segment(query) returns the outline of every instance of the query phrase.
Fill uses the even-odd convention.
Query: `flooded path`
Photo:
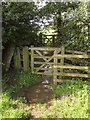
[[[47,77],[49,78],[44,78],[44,79],[41,83],[37,83],[34,85],[27,87],[24,88],[20,91],[18,96],[25,97],[27,101],[27,102],[32,103],[40,103],[38,102],[42,103],[50,101],[50,100],[52,96],[51,95],[50,88],[49,90],[50,85],[52,82],[52,77]]]

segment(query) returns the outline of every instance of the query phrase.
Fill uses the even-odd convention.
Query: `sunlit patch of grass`
[[[48,109],[39,117],[44,118],[88,118],[89,113],[88,110],[88,82],[86,81],[76,80],[78,81],[73,80],[71,81],[67,81],[61,85],[53,85],[52,84],[51,89],[55,97],[56,97],[58,98],[53,100],[53,104],[48,108],[50,109]]]
[[[11,95],[13,93],[14,96],[22,87],[30,85],[35,84],[41,81],[41,77],[37,75],[31,74],[30,70],[29,72],[20,71],[14,76],[17,76],[12,79],[9,79],[12,77],[7,75],[4,77],[4,80],[3,85],[5,90],[3,91],[2,96],[2,117],[5,118],[23,118],[28,116],[29,113],[30,115],[30,110],[39,111],[40,113],[39,118],[48,118],[46,119],[55,118],[88,118],[89,115],[90,117],[90,110],[88,110],[88,92],[89,90],[88,83],[87,81],[83,81],[79,79],[70,80],[66,80],[63,84],[59,85],[54,85],[53,83],[50,87],[52,94],[52,99],[50,105],[48,104],[40,104],[39,101],[36,105],[30,104],[28,107],[26,99],[24,97],[20,97],[16,100],[13,99]],[[14,78],[14,84],[11,84],[13,81]],[[35,117],[37,117],[36,115]]]
[[[24,118],[27,116],[27,112],[24,110],[25,109],[21,107],[16,105],[15,102],[16,101],[12,99],[9,93],[10,92],[3,92],[2,95],[2,118]]]

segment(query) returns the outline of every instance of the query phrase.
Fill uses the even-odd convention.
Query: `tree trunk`
[[[15,47],[15,43],[8,43],[5,47],[5,48],[2,53],[2,56],[3,60],[2,58],[3,65],[3,69],[4,71],[8,71],[9,70],[11,61],[14,53]]]

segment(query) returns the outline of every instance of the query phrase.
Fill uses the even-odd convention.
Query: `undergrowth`
[[[44,112],[41,116],[41,118],[88,118],[88,117],[90,113],[90,111],[88,109],[88,82],[84,81],[83,81],[79,79],[80,80],[76,80],[66,81],[61,85],[52,85],[51,88],[52,92],[53,92],[55,98],[57,98],[53,100],[53,104],[49,107],[49,109]]]
[[[29,115],[28,114],[26,110],[26,107],[27,109],[28,105],[25,106],[24,104],[27,102],[24,98],[20,97],[18,100],[14,99],[14,97],[20,89],[26,86],[30,86],[31,85],[36,84],[36,83],[41,81],[41,77],[39,75],[33,74],[29,71],[30,72],[19,71],[15,72],[17,71],[13,72],[10,71],[6,73],[3,76],[2,86],[3,90],[2,95],[2,118],[25,118]],[[30,110],[30,105],[29,108]]]
[[[87,81],[83,81],[79,79],[75,78],[77,79],[67,80],[64,83],[56,85],[54,84],[50,85],[50,89],[52,93],[52,98],[51,103],[50,105],[46,104],[40,104],[40,106],[38,102],[35,109],[36,109],[41,111],[41,115],[40,113],[39,118],[48,118],[46,119],[55,118],[88,118],[89,115],[90,117],[90,111],[88,108],[88,98],[89,90],[88,83]],[[30,104],[28,105],[26,100],[22,97],[18,98],[18,100],[16,100],[13,98],[21,88],[22,88],[29,85],[29,86],[37,83],[41,81],[42,80],[40,76],[39,75],[31,74],[31,72],[17,71],[19,72],[13,73],[15,74],[10,73],[4,74],[3,78],[2,87],[3,85],[2,100],[2,118],[25,118],[29,115],[31,108],[33,108],[34,107]],[[43,109],[45,110],[40,110],[42,107],[43,106],[44,106]],[[27,109],[29,109],[29,114],[27,110]]]
[[[22,88],[26,86],[30,86],[39,82],[42,80],[40,75],[32,74],[31,71],[26,72],[22,71],[18,71],[14,73],[12,73],[11,71],[3,75],[3,83],[2,81],[3,90],[9,90],[9,93],[13,94],[14,92],[14,94],[20,90]]]
[[[27,116],[27,112],[25,111],[23,107],[19,106],[14,102],[16,101],[12,99],[9,93],[10,92],[5,92],[3,93],[2,94],[2,118],[9,118],[7,119],[12,118],[25,118]],[[20,102],[20,101],[19,100],[19,102]]]

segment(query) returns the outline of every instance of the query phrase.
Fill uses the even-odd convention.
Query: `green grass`
[[[4,74],[3,80],[3,84],[2,101],[2,118],[23,118],[28,117],[29,114],[30,114],[30,110],[34,109],[41,111],[41,113],[39,116],[39,118],[48,118],[46,119],[55,118],[88,118],[89,115],[90,117],[90,110],[88,110],[88,98],[89,90],[88,83],[87,81],[83,81],[79,79],[66,80],[63,84],[59,85],[54,85],[53,83],[50,87],[50,89],[52,93],[52,101],[50,105],[46,104],[47,103],[43,104],[37,103],[35,106],[35,108],[33,108],[33,105],[27,103],[26,99],[23,97],[19,97],[17,101],[13,98],[21,88],[35,84],[41,81],[42,80],[40,76],[39,75],[31,74],[31,72],[17,71],[19,72],[13,73],[15,74],[11,73]],[[29,109],[29,113],[28,113],[27,109]]]
[[[26,72],[22,71],[18,73],[19,78],[17,79],[19,79],[18,84],[15,85],[13,89],[13,92],[20,91],[18,90],[26,86],[30,86],[40,82],[42,80],[40,76],[35,74],[32,74],[31,71]]]
[[[29,86],[37,83],[41,81],[41,77],[38,75],[32,74],[29,70],[29,72],[20,71],[16,72],[15,73],[10,71],[10,72],[4,74],[3,77],[2,88],[3,86],[2,99],[2,118],[23,118],[28,117],[28,114],[26,110],[25,110],[28,106],[27,104],[25,107],[25,105],[27,102],[24,97],[19,97],[18,100],[14,99],[14,97],[20,89],[26,86]],[[30,109],[30,106],[29,107]]]
[[[7,72],[9,73],[4,74],[3,78],[3,82],[2,87],[3,85],[4,90],[9,90],[9,93],[14,94],[20,90],[22,88],[26,86],[29,86],[37,83],[41,81],[42,80],[40,75],[32,74],[31,71],[26,72],[22,71],[18,71],[14,73],[11,72]]]
[[[16,105],[14,100],[13,100],[8,92],[3,92],[2,95],[2,118],[24,118],[27,116],[27,112],[23,109],[25,108],[21,108],[21,107]]]
[[[55,99],[54,98],[53,103],[41,116],[41,118],[88,118],[88,117],[90,113],[88,110],[88,88],[89,90],[88,86],[88,82],[79,80],[70,80],[72,81],[67,81],[61,85],[53,85],[52,84],[51,89],[55,97],[59,96],[58,97],[58,99]]]

